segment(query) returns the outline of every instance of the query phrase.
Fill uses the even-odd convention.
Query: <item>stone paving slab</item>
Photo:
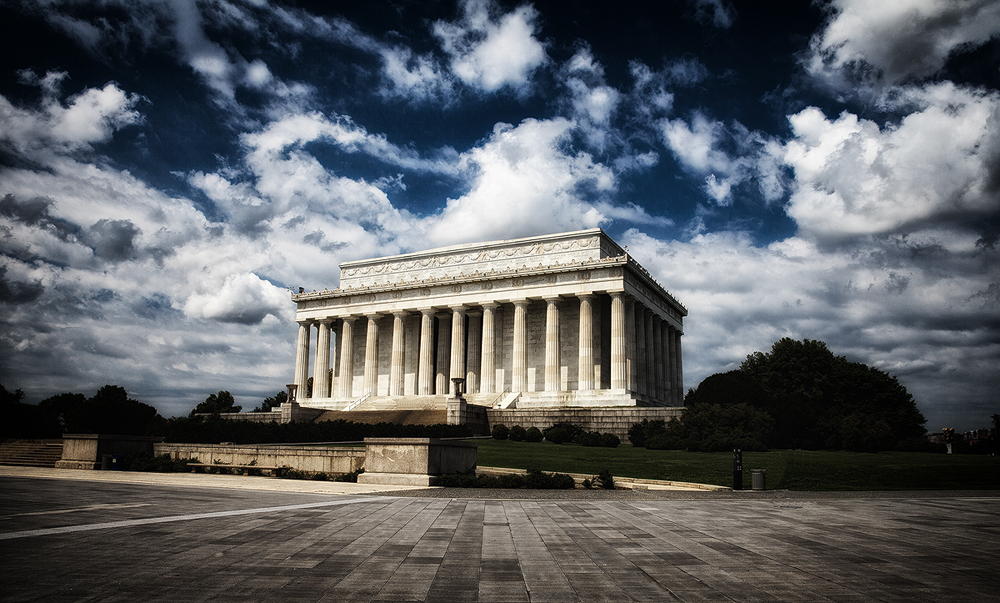
[[[5,601],[548,601],[1000,601],[996,551],[1000,542],[1000,495],[996,493],[850,498],[835,495],[768,499],[480,499],[387,495],[351,495],[7,476],[0,477],[0,597]]]

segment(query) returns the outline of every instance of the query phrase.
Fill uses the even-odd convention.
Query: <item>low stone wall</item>
[[[254,461],[260,466],[286,466],[296,470],[311,473],[326,473],[332,475],[350,473],[364,467],[365,455],[365,447],[338,447],[314,446],[208,444],[159,443],[154,446],[154,455],[169,454],[173,459],[196,458],[201,462],[209,464],[213,463],[247,465]]]
[[[63,434],[63,440],[62,459],[55,464],[56,468],[83,469],[93,470],[99,467],[103,455],[116,455],[123,456],[136,453],[153,451],[155,444],[162,441],[163,437],[137,436],[125,436],[101,434]]]
[[[543,430],[558,422],[568,422],[579,426],[587,431],[596,431],[602,433],[611,433],[617,436],[624,442],[628,441],[627,432],[632,425],[645,419],[670,421],[680,416],[683,407],[614,407],[610,408],[568,408],[487,410],[491,427],[501,423],[509,427],[519,425],[526,429],[533,426]]]
[[[366,438],[365,472],[358,477],[358,483],[393,485],[422,486],[433,486],[439,484],[441,474],[458,473],[475,470],[477,463],[477,444],[463,441],[442,440],[433,438]]]

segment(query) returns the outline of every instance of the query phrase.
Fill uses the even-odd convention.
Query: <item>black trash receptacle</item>
[[[112,455],[105,454],[101,456],[101,470],[107,471],[112,469]]]
[[[124,455],[112,455],[112,465],[111,469],[119,471],[124,470],[123,465]]]
[[[766,489],[766,470],[760,469],[752,470],[752,489],[755,491],[761,491]]]

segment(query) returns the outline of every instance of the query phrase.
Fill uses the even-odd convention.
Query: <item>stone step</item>
[[[447,423],[447,411],[443,409],[424,410],[420,409],[412,409],[408,410],[363,410],[341,411],[326,411],[313,422],[318,422],[330,420],[342,420],[363,423],[373,424],[385,422],[389,423],[423,425],[430,425]]]
[[[46,467],[54,467],[56,462],[62,458],[62,440],[21,440],[0,443],[0,464],[19,466]]]

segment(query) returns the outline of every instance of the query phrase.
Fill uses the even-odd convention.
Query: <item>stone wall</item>
[[[173,459],[194,458],[203,463],[213,463],[247,465],[254,461],[260,466],[287,466],[299,471],[311,473],[326,473],[330,475],[349,473],[363,467],[365,458],[365,447],[289,446],[275,445],[192,444],[176,443],[159,443],[154,445],[154,455],[169,454]]]
[[[507,410],[487,409],[491,428],[499,423],[509,427],[520,425],[526,429],[533,426],[543,430],[558,422],[568,422],[579,426],[585,430],[616,434],[624,442],[628,442],[627,431],[632,425],[645,419],[670,421],[680,416],[683,407],[618,407],[613,409],[603,408],[533,409],[513,409]]]

